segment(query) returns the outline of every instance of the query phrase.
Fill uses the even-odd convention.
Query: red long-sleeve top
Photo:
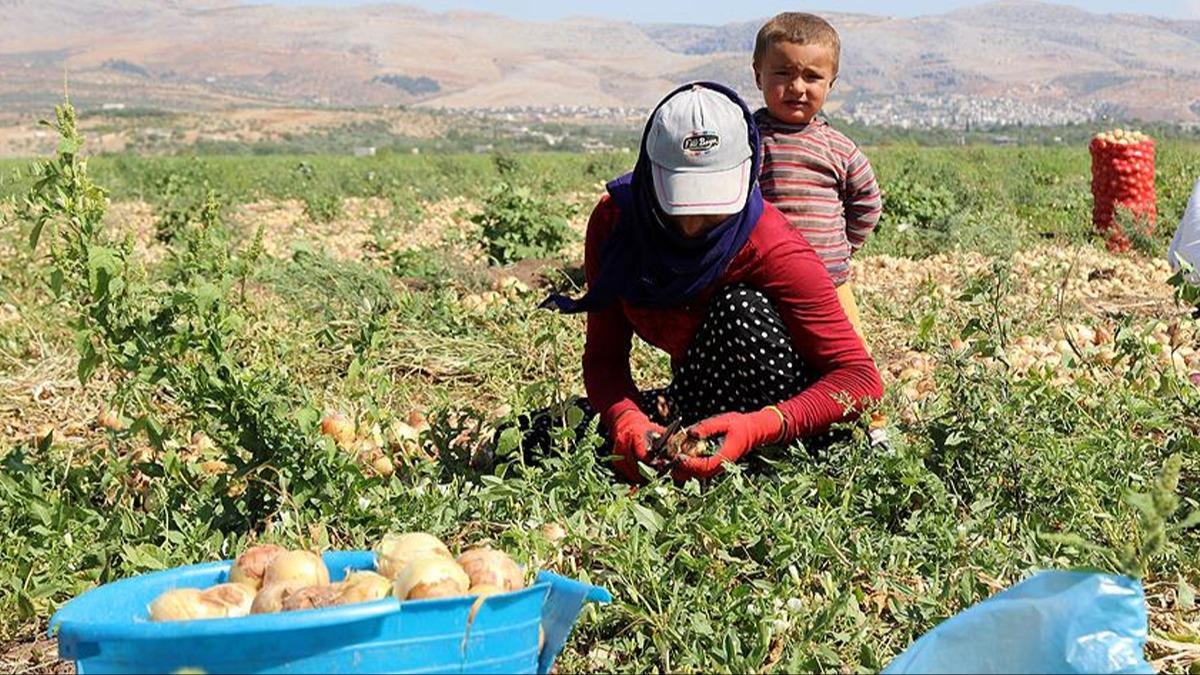
[[[608,307],[588,314],[583,373],[589,402],[609,426],[619,413],[637,406],[638,390],[632,378],[629,358],[633,333],[669,354],[675,370],[705,316],[708,299],[717,289],[741,283],[760,289],[770,299],[790,332],[796,353],[816,376],[815,382],[799,394],[777,404],[787,423],[785,441],[821,433],[883,395],[882,383],[875,364],[844,313],[831,278],[815,251],[776,208],[768,204],[750,237],[717,281],[684,306],[668,309],[637,308],[620,299]],[[588,224],[585,246],[585,274],[589,286],[597,280],[603,244],[618,220],[619,209],[607,194],[594,209]]]

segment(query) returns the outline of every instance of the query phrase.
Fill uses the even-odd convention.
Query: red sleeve
[[[772,299],[789,331],[798,354],[807,367],[819,374],[815,383],[797,395],[778,404],[787,424],[787,440],[822,433],[832,424],[848,418],[847,410],[857,412],[883,396],[883,386],[875,363],[847,318],[837,297],[834,285],[821,260],[803,237],[786,226],[768,225],[758,246],[761,258],[752,275],[752,281]]]
[[[614,418],[625,410],[637,408],[638,392],[632,378],[630,367],[630,354],[633,331],[619,301],[602,310],[588,313],[586,340],[583,358],[583,375],[589,403],[600,414],[602,423],[610,427]],[[619,210],[607,194],[593,210],[587,228],[584,267],[587,284],[590,288],[598,276],[603,243],[617,222]]]

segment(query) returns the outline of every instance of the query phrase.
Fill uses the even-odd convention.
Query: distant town
[[[1011,130],[1024,129],[1031,131],[1083,127],[1124,121],[1122,111],[1110,105],[1066,102],[1042,103],[1007,97],[983,97],[953,94],[876,97],[845,102],[831,115],[837,124],[859,127],[879,133],[905,131],[934,133],[947,140],[981,135],[995,143],[1018,142]],[[638,107],[603,107],[558,105],[553,107],[523,107],[458,109],[452,113],[472,119],[494,130],[499,138],[549,149],[599,152],[636,146],[637,133],[650,110]],[[1047,142],[1062,141],[1056,134],[1039,134]],[[477,152],[491,151],[491,143],[472,148]],[[1194,125],[1176,125],[1180,132],[1194,131]]]
[[[1004,97],[984,97],[952,94],[877,97],[845,103],[835,114],[837,118],[863,125],[910,129],[983,130],[1017,126],[1054,126],[1080,124],[1120,117],[1120,111],[1110,106],[1085,103],[1061,102],[1046,104]],[[560,105],[546,108],[524,106],[503,108],[477,108],[464,111],[468,116],[515,125],[530,123],[598,121],[640,124],[649,109],[633,107],[597,107]],[[509,129],[516,132],[519,125]]]

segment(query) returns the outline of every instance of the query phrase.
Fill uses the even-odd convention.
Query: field
[[[613,480],[593,434],[579,441],[567,430],[578,412],[560,405],[563,426],[549,455],[522,454],[498,428],[521,413],[579,396],[583,321],[535,309],[548,290],[578,289],[584,222],[606,179],[626,170],[631,155],[101,157],[81,168],[69,127],[59,155],[38,174],[24,160],[0,162],[0,563],[0,668],[13,673],[57,667],[44,622],[60,604],[97,583],[195,561],[231,557],[252,541],[339,548],[364,548],[386,531],[428,530],[457,545],[491,542],[533,567],[587,579],[612,591],[614,605],[587,611],[559,665],[561,671],[857,671],[878,669],[937,622],[1040,569],[1090,567],[1144,574],[1152,622],[1148,657],[1162,670],[1185,671],[1200,660],[1200,539],[1188,514],[1200,506],[1200,392],[1189,376],[1200,371],[1200,333],[1173,286],[1162,254],[1200,168],[1200,147],[1182,140],[1161,145],[1158,167],[1160,230],[1129,254],[1111,255],[1090,233],[1089,165],[1084,146],[1039,148],[882,146],[867,149],[886,191],[886,219],[854,265],[865,325],[885,382],[889,448],[871,447],[862,422],[832,446],[773,450],[707,485],[659,480],[634,492]],[[362,439],[343,449],[318,433],[319,419],[330,410],[353,416]],[[664,358],[639,344],[634,375],[645,387],[664,383],[669,374]],[[1177,503],[1155,485],[1173,455],[1182,458]],[[415,441],[403,424],[429,424]]]

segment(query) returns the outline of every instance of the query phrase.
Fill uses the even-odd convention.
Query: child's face
[[[771,116],[782,122],[790,124],[805,124],[810,122],[822,108],[836,78],[834,56],[830,47],[816,44],[803,45],[790,42],[777,42],[768,46],[759,65],[755,67],[756,84],[763,93],[766,107]]]

